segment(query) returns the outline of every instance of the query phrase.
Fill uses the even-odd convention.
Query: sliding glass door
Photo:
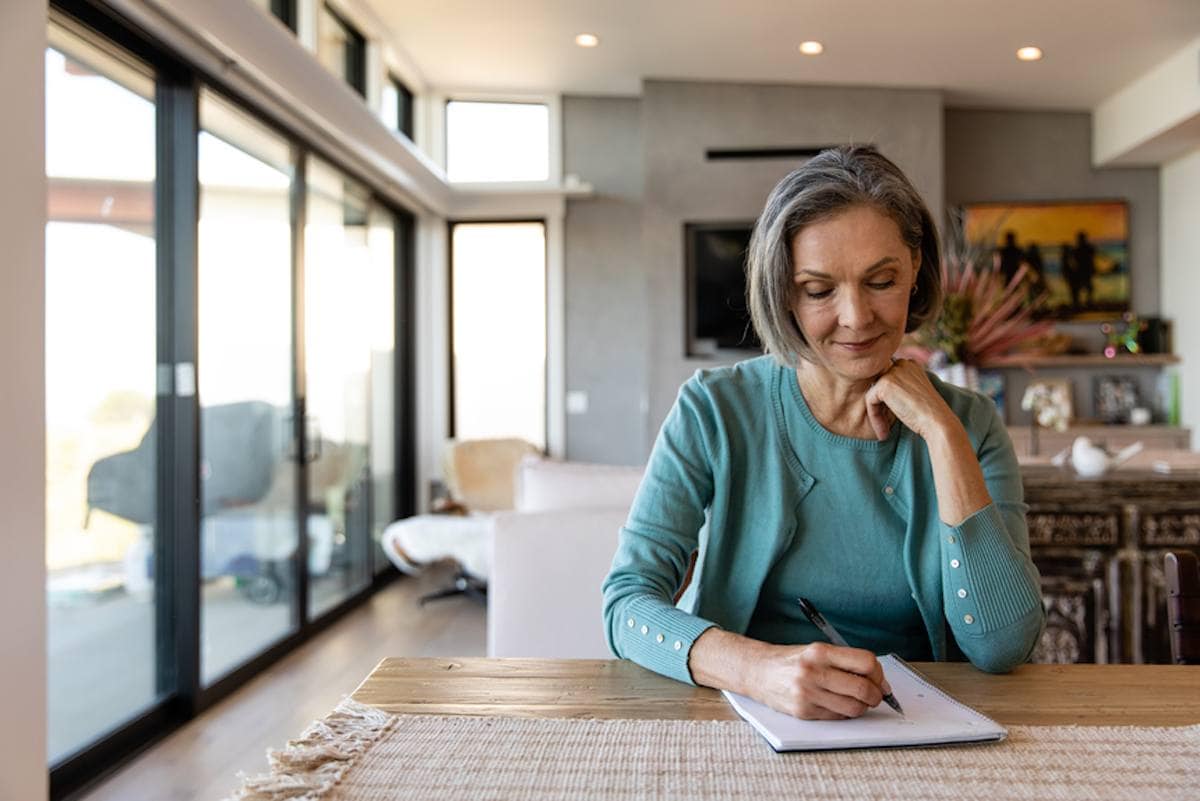
[[[290,143],[207,89],[200,94],[198,286],[198,392],[200,404],[201,456],[200,564],[202,585],[201,674],[205,686],[297,629],[294,558],[300,537],[296,454],[293,444],[293,274],[291,210],[295,157]]]
[[[48,205],[46,232],[46,548],[48,623],[49,758],[56,762],[140,713],[171,689],[156,676],[159,642],[156,637],[155,530],[156,289],[154,71],[118,48],[97,46],[62,27],[54,26],[45,59]]]
[[[396,221],[393,215],[373,202],[365,188],[324,161],[313,158],[308,163],[304,287],[306,405],[310,452],[308,483],[310,561],[309,612],[314,618],[367,585],[374,573],[374,545],[383,526],[392,519],[393,426],[394,298]],[[377,492],[387,496],[371,503]]]
[[[308,145],[115,19],[100,5],[78,3],[51,13],[46,54],[46,533],[48,624],[48,757],[54,799],[76,793],[100,772],[228,694],[368,592],[386,562],[376,545],[384,525],[412,510],[411,314],[397,308],[398,296],[411,303],[411,217],[384,204],[367,185],[318,155]]]

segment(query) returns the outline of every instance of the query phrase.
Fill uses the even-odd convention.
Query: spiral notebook
[[[904,717],[883,703],[858,718],[836,721],[801,720],[779,712],[746,697],[726,691],[725,696],[735,710],[761,734],[776,751],[815,750],[921,746],[998,741],[1006,738],[1007,730],[994,721],[954,699],[927,681],[898,656],[888,655],[879,659],[894,695],[905,710]]]

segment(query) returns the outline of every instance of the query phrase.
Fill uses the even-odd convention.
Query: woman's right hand
[[[757,655],[746,687],[748,695],[776,710],[803,719],[834,720],[858,717],[881,702],[884,693],[890,692],[879,661],[870,651],[819,642],[794,646],[768,645]]]

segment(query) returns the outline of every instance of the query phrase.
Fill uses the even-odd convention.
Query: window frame
[[[551,416],[553,409],[551,398],[552,357],[550,303],[552,267],[550,257],[550,221],[547,217],[535,216],[520,216],[516,217],[469,217],[446,219],[447,248],[446,321],[445,333],[446,339],[447,398],[446,420],[447,438],[456,438],[456,392],[454,344],[454,267],[455,263],[454,244],[454,228],[460,225],[538,224],[542,226],[545,236],[544,268],[545,292],[544,302],[547,345],[543,400],[545,411],[543,427],[543,454],[550,455],[552,451],[551,434],[552,429]]]
[[[394,130],[406,136],[410,141],[414,141],[414,113],[415,95],[405,82],[390,69],[386,71],[385,82],[398,92],[397,119],[384,121]]]
[[[329,2],[322,2],[317,10],[318,16],[326,12],[340,26],[347,35],[347,44],[343,64],[344,74],[340,77],[358,94],[365,100],[367,96],[367,88],[368,44],[366,36],[350,21],[348,17]],[[318,39],[319,39],[320,23],[318,18]],[[319,52],[320,44],[318,40],[317,48]]]
[[[510,104],[533,104],[546,106],[548,111],[548,176],[546,180],[478,182],[448,182],[457,191],[466,193],[470,192],[499,193],[534,189],[557,190],[561,188],[563,179],[562,110],[561,97],[553,95],[502,93],[494,93],[466,90],[457,90],[439,94],[431,98],[431,106],[441,112],[433,115],[432,157],[446,171],[448,164],[448,136],[447,113],[450,102],[462,102]]]

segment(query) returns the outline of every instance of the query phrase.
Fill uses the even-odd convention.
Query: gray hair
[[[755,225],[749,245],[747,261],[747,301],[753,326],[765,349],[781,363],[791,366],[799,359],[811,358],[812,350],[792,314],[795,294],[792,242],[802,228],[854,206],[871,206],[896,222],[903,242],[922,255],[914,293],[910,299],[905,332],[915,331],[940,311],[942,291],[938,232],[929,211],[912,183],[894,163],[870,146],[849,145],[824,150],[784,178],[773,189]]]

